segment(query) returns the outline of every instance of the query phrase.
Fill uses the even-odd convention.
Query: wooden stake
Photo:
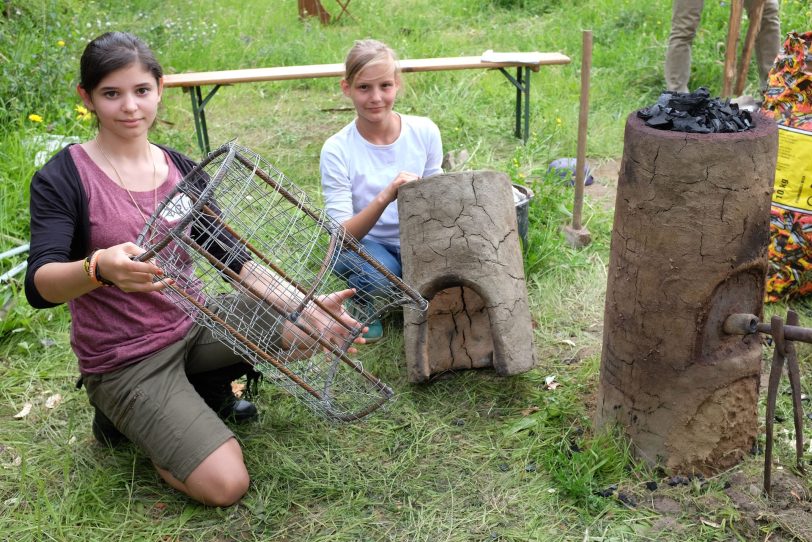
[[[767,0],[757,0],[749,13],[749,22],[748,29],[738,66],[735,85],[733,90],[734,96],[740,96],[743,92],[747,76],[751,55],[757,35],[760,29],[764,6]]]
[[[581,85],[577,149],[576,164],[575,189],[572,224],[570,228],[565,228],[565,236],[570,245],[577,247],[582,247],[588,244],[591,240],[589,233],[582,225],[582,213],[584,193],[586,157],[586,150],[589,104],[590,78],[592,55],[592,30],[583,31],[582,46]]]
[[[735,75],[735,65],[741,22],[743,7],[743,0],[732,0],[731,7],[726,45],[724,67],[722,93],[722,97],[726,97],[730,96]]]
[[[584,30],[583,35],[581,77],[581,86],[576,163],[575,199],[573,213],[573,229],[581,229],[581,218],[583,203],[585,176],[587,131],[588,125],[590,78],[592,55],[592,30]]]

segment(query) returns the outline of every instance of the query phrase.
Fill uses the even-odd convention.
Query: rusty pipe
[[[723,329],[727,334],[738,335],[745,335],[760,332],[760,333],[771,334],[771,324],[760,322],[758,317],[752,314],[739,313],[735,313],[728,316],[723,325]],[[788,325],[784,325],[784,336],[785,340],[798,341],[812,343],[812,329],[798,326]]]

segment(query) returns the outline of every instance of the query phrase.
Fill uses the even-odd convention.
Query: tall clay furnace
[[[725,318],[732,313],[762,314],[767,260],[770,200],[776,165],[777,129],[773,121],[756,115],[756,129],[732,134],[697,134],[654,130],[632,113],[627,122],[611,244],[597,417],[598,426],[617,423],[631,440],[635,453],[650,463],[663,466],[670,472],[714,472],[734,465],[753,447],[757,433],[757,406],[762,348],[756,336],[727,336],[721,328]]]

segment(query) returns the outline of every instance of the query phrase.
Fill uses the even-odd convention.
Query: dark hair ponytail
[[[80,86],[89,93],[93,91],[106,76],[117,70],[138,62],[155,77],[156,81],[162,77],[163,73],[162,68],[147,45],[137,37],[129,33],[121,32],[108,32],[97,37],[87,45],[81,57],[80,64]]]

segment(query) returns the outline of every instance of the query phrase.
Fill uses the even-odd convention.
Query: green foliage
[[[561,270],[569,270],[571,275],[576,269],[591,266],[590,260],[594,254],[607,248],[606,240],[611,228],[608,215],[597,209],[584,208],[582,214],[588,222],[584,225],[596,228],[595,244],[585,249],[574,249],[567,244],[562,227],[571,223],[574,203],[574,187],[555,173],[547,170],[551,161],[561,156],[561,119],[556,119],[555,128],[543,138],[534,133],[527,144],[516,148],[506,170],[514,183],[528,187],[533,193],[528,210],[529,229],[526,243],[523,247],[525,274],[530,277],[548,274]]]
[[[790,21],[790,24],[786,25],[781,29],[784,34],[793,31],[802,33],[810,30],[810,21],[812,21],[812,4],[806,0],[782,0],[781,4],[782,16],[782,20]]]
[[[564,437],[555,449],[546,456],[547,460],[546,467],[561,490],[574,501],[574,505],[585,515],[597,514],[605,510],[611,503],[601,492],[627,478],[627,469],[633,462],[626,442],[623,436],[618,433],[607,432],[584,439],[579,439],[577,435],[571,432]]]
[[[74,16],[80,10],[83,3],[73,0],[35,0],[24,2],[13,0],[6,0],[4,15],[0,20],[0,43],[14,43],[14,47],[4,49],[0,58],[0,127],[22,127],[29,123],[28,115],[35,114],[43,118],[42,122],[49,130],[60,129],[73,118],[73,109],[64,105],[74,95],[73,86],[78,65],[77,46],[83,46]]]

